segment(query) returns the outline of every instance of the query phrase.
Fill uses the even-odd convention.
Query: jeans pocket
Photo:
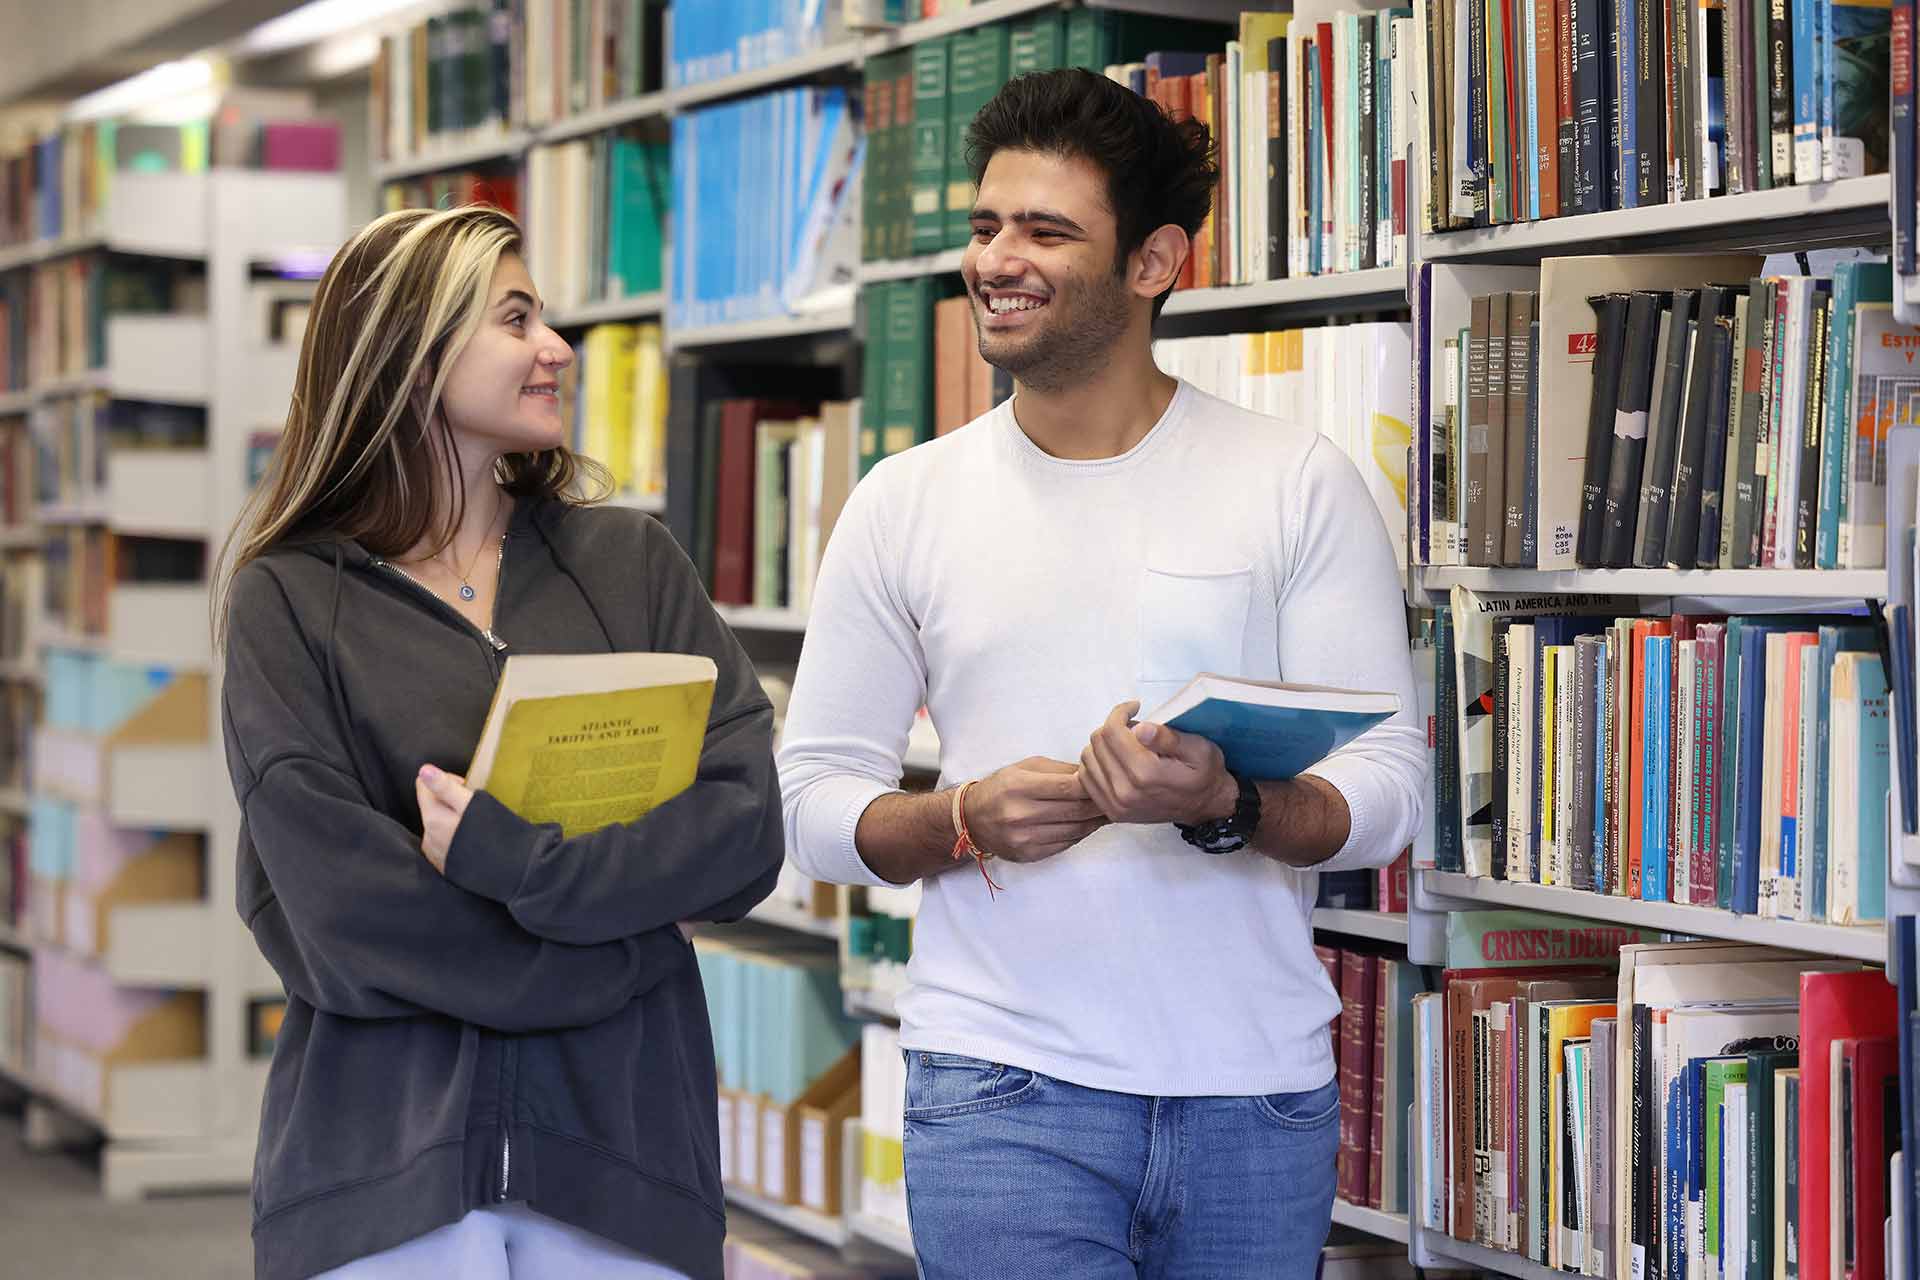
[[[998,1110],[1016,1104],[1032,1094],[1040,1077],[1032,1071],[960,1055],[918,1051],[908,1051],[905,1119],[923,1121]]]
[[[1312,1132],[1337,1123],[1340,1103],[1337,1080],[1314,1090],[1259,1096],[1255,1098],[1255,1109],[1269,1122],[1294,1132]]]

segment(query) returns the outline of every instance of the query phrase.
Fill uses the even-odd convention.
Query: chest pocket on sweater
[[[1138,696],[1145,711],[1152,710],[1200,672],[1241,675],[1243,646],[1253,587],[1252,566],[1214,570],[1172,570],[1148,568],[1142,572],[1138,621]]]

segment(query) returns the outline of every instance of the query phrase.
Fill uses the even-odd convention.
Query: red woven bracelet
[[[974,857],[989,888],[991,896],[1001,889],[993,880],[987,870],[986,862],[992,855],[979,848],[973,841],[967,826],[964,809],[964,803],[967,792],[978,780],[965,781],[955,792],[952,807],[952,820],[957,836],[951,855],[956,862],[968,856]]]

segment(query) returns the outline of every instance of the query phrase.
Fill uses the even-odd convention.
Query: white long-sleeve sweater
[[[1397,693],[1403,712],[1312,769],[1346,797],[1352,834],[1323,870],[1385,865],[1414,837],[1426,784],[1425,732],[1418,724],[1398,569],[1377,511],[1352,463],[1325,438],[1206,395],[1183,382],[1156,427],[1126,455],[1091,461],[1057,460],[1031,443],[1007,402],[959,431],[881,462],[853,492],[825,552],[778,757],[791,859],[807,874],[833,883],[882,884],[855,850],[855,825],[870,802],[898,786],[911,720],[924,701],[941,741],[941,786],[951,786],[1036,754],[1074,763],[1114,705],[1137,696],[1149,710],[1200,670]],[[902,1047],[974,1055],[1100,1089],[1161,1096],[1266,1094],[1317,1088],[1334,1074],[1328,1026],[1340,1003],[1312,949],[1309,920],[1318,876],[1248,851],[1213,857],[1186,844],[1172,825],[1116,825],[1038,864],[992,863],[997,898],[971,864],[925,881],[902,1013]]]

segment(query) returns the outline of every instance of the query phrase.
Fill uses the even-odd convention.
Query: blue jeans
[[[912,1235],[925,1280],[1312,1280],[1328,1232],[1336,1184],[1339,1106],[1335,1082],[1308,1092],[1249,1097],[1146,1097],[1084,1088],[1023,1069],[956,1055],[909,1051],[904,1137],[906,1182]]]

